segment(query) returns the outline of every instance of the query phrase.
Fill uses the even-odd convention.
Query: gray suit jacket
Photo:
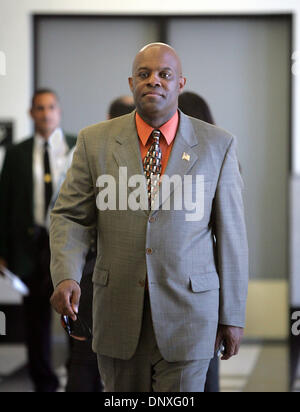
[[[242,196],[243,185],[236,156],[234,138],[225,131],[201,121],[189,117],[180,112],[180,124],[165,173],[170,176],[192,176],[194,180],[188,189],[196,199],[196,175],[204,175],[204,207],[201,221],[187,221],[184,201],[182,210],[177,210],[172,199],[181,192],[172,185],[170,194],[160,193],[157,210],[149,212],[144,210],[99,210],[96,205],[98,176],[112,175],[116,182],[117,206],[119,199],[119,167],[126,167],[128,176],[143,175],[143,168],[133,113],[85,128],[80,132],[72,164],[51,216],[51,232],[50,236],[52,256],[51,269],[54,286],[66,279],[80,280],[92,231],[96,225],[98,232],[98,255],[93,277],[94,287],[93,316],[93,350],[99,354],[122,359],[132,358],[137,346],[141,327],[146,276],[148,281],[153,323],[159,349],[163,357],[168,361],[207,359],[212,357],[218,322],[225,325],[244,326],[248,276],[248,250]],[[171,210],[163,210],[170,199]],[[128,188],[128,195],[133,194],[134,188]]]

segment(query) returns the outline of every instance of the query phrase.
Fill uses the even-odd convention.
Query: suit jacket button
[[[149,248],[147,248],[146,251],[147,255],[152,255],[153,253],[153,249]]]
[[[149,220],[150,223],[154,223],[156,220],[156,218],[154,217],[150,217]]]

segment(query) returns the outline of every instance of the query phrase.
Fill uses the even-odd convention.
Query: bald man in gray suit
[[[51,300],[56,311],[75,319],[80,295],[79,284],[92,230],[96,228],[98,232],[98,255],[93,276],[94,288],[93,311],[93,349],[98,355],[98,363],[106,391],[127,392],[198,392],[203,390],[207,369],[215,350],[223,343],[225,348],[222,359],[226,360],[238,352],[243,333],[248,280],[248,250],[242,196],[243,187],[236,155],[234,138],[224,130],[187,116],[178,110],[178,97],[186,83],[178,56],[170,46],[158,42],[144,47],[135,58],[129,84],[134,96],[136,111],[117,119],[104,122],[88,127],[80,132],[72,164],[51,217],[51,271],[55,290]]]

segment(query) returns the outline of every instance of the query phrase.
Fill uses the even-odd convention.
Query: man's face
[[[186,79],[181,76],[181,69],[179,59],[172,50],[165,47],[155,46],[157,47],[151,47],[139,53],[136,58],[133,67],[133,74],[129,81],[130,88],[133,94],[138,113],[146,120],[153,119],[161,119],[161,125],[169,120],[176,111],[178,106],[178,97],[185,84]]]
[[[37,132],[41,134],[43,137],[48,138],[60,124],[61,117],[61,113],[59,105],[56,96],[51,93],[44,93],[36,96],[33,106],[30,112],[32,118],[35,124],[35,128]]]

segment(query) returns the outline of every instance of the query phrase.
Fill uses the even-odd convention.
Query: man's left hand
[[[243,336],[244,330],[243,328],[231,326],[223,325],[219,325],[216,339],[215,348],[215,353],[220,347],[222,343],[225,348],[224,353],[220,360],[227,360],[234,356],[238,354],[241,342]]]

